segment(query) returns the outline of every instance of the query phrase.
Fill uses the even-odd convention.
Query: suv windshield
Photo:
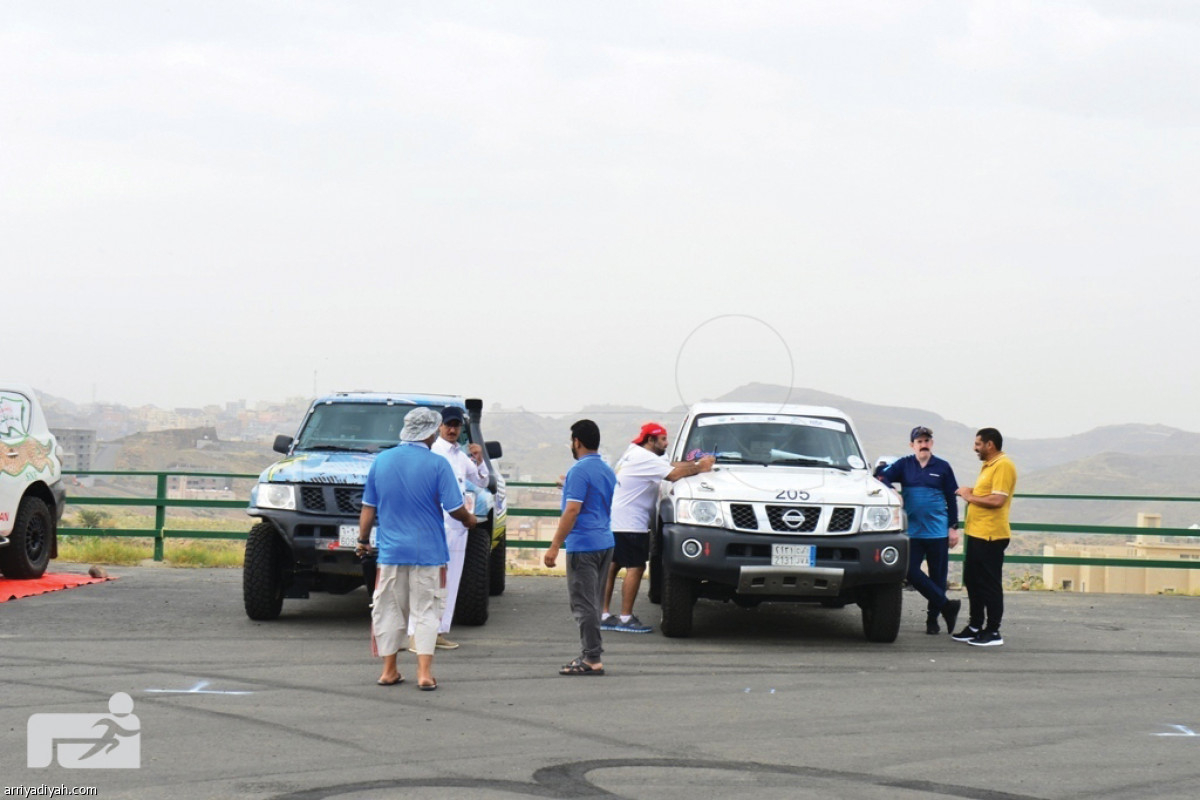
[[[836,419],[778,414],[712,414],[698,417],[692,427],[684,448],[685,460],[694,461],[705,455],[714,455],[718,462],[730,463],[767,464],[826,467],[843,470],[864,468],[865,464],[857,442],[845,421]]]
[[[335,403],[316,405],[299,436],[294,450],[359,451],[372,452],[398,445],[405,415],[416,406],[404,404],[389,405],[382,403]],[[459,441],[465,442],[469,439],[465,425]],[[435,411],[441,412],[442,407],[430,406]]]

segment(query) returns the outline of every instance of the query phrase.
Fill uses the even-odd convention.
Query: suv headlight
[[[723,527],[723,518],[719,503],[711,500],[679,500],[677,506],[677,518],[679,522],[705,526]]]
[[[900,530],[904,528],[903,512],[901,506],[872,506],[864,508],[861,531],[883,531]]]
[[[286,510],[296,510],[295,493],[295,487],[287,484],[262,482],[256,485],[252,491],[251,506],[262,508],[266,508]]]

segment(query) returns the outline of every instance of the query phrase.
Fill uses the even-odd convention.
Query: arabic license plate
[[[771,566],[812,566],[815,559],[815,546],[807,545],[772,544]]]
[[[339,546],[354,549],[358,543],[360,528],[356,525],[341,525],[339,528]],[[371,548],[376,546],[376,528],[372,528],[370,539]]]

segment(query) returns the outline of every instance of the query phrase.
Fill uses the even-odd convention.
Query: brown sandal
[[[560,675],[575,676],[593,675],[600,676],[606,674],[603,667],[594,667],[585,662],[580,658],[562,667],[559,672]]]

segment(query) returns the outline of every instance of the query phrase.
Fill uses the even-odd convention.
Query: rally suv
[[[0,383],[0,573],[9,578],[39,578],[44,574],[50,560],[57,557],[57,527],[64,510],[65,490],[61,477],[61,449],[48,427],[41,407],[31,386],[13,383]]]
[[[691,408],[675,441],[673,461],[692,461],[711,454],[716,462],[712,471],[661,485],[657,521],[651,540],[650,600],[661,603],[663,634],[671,638],[691,635],[694,604],[699,597],[727,601],[750,607],[765,601],[817,602],[833,608],[853,602],[861,607],[864,633],[869,642],[893,642],[898,634],[908,554],[906,519],[899,495],[872,477],[850,417],[834,408],[750,403],[701,403]]]
[[[280,615],[284,598],[308,598],[313,590],[343,595],[373,580],[373,570],[355,555],[363,491],[369,469],[379,451],[398,445],[404,417],[413,407],[426,406],[440,412],[451,405],[467,411],[460,443],[483,443],[480,421],[483,401],[452,396],[349,392],[318,398],[308,410],[296,436],[277,435],[273,449],[288,456],[265,469],[252,491],[247,514],[261,519],[248,534],[244,559],[243,590],[245,613],[253,620],[270,620]],[[486,442],[483,451],[489,470],[489,486],[494,502],[490,511],[469,533],[454,622],[481,626],[488,618],[488,597],[505,591],[506,521],[505,481],[491,462],[502,454],[499,442]]]

